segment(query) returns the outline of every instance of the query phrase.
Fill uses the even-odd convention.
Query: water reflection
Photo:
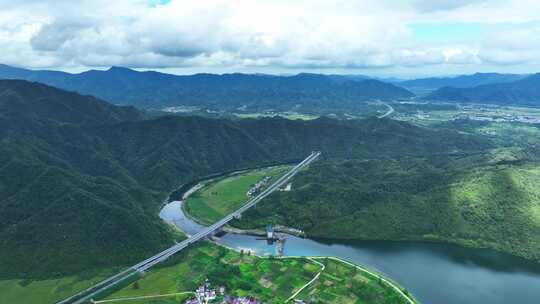
[[[367,250],[373,250],[382,255],[389,255],[396,254],[401,255],[410,252],[416,253],[423,251],[428,251],[431,256],[438,256],[458,264],[488,268],[494,271],[505,272],[528,272],[536,275],[540,274],[540,263],[536,263],[525,259],[510,255],[505,254],[489,249],[474,249],[450,244],[415,241],[371,241],[320,239],[316,238],[311,240],[330,246],[333,245],[338,245],[354,247],[361,247]]]

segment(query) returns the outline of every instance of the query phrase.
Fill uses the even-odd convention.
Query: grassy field
[[[54,303],[68,297],[77,292],[86,288],[121,270],[119,269],[106,269],[104,270],[87,272],[74,276],[70,276],[61,278],[53,279],[31,281],[23,280],[4,280],[0,281],[0,303],[4,304],[14,304],[18,303],[25,304],[41,304]]]
[[[167,265],[150,271],[140,280],[109,296],[106,300],[173,294],[173,296],[167,297],[141,299],[128,301],[118,301],[119,303],[158,304],[178,303],[189,296],[185,294],[175,295],[174,294],[192,291],[207,279],[215,287],[224,286],[227,293],[236,296],[253,296],[265,303],[282,303],[316,276],[323,269],[319,264],[307,258],[261,258],[238,253],[207,242],[201,243],[182,253]],[[349,265],[330,259],[319,259],[320,263],[325,263],[326,267],[321,276],[299,294],[296,298],[316,300],[312,303],[408,303],[405,299],[389,286],[376,278]]]
[[[206,185],[187,199],[185,206],[185,211],[191,216],[204,223],[213,223],[224,217],[225,215],[238,208],[248,199],[246,193],[255,183],[267,176],[271,176],[272,180],[284,173],[291,167],[287,166],[278,166],[274,167],[254,170],[244,173],[219,179]]]

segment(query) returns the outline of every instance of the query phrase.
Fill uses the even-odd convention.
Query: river
[[[540,304],[540,264],[506,254],[486,249],[476,249],[440,243],[376,241],[349,241],[304,239],[288,235],[283,256],[333,256],[342,258],[377,271],[392,279],[407,289],[423,304],[506,304],[510,303],[525,304]],[[237,249],[250,249],[259,255],[274,253],[276,247],[249,235],[225,234],[218,242],[226,246]],[[189,235],[193,234],[204,227],[188,219],[183,213],[180,200],[168,204],[160,211],[160,218],[172,223]]]

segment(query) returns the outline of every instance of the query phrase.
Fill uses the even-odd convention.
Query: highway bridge
[[[164,261],[173,255],[186,248],[190,245],[202,239],[212,235],[232,220],[241,216],[246,211],[257,204],[262,200],[287,182],[303,168],[313,162],[320,156],[321,152],[312,152],[310,155],[282,176],[266,189],[256,196],[247,201],[244,205],[224,218],[185,240],[117,274],[104,280],[99,283],[64,300],[56,304],[81,304],[90,302],[92,299],[103,294],[108,290],[123,282],[129,278],[142,273],[153,266]]]

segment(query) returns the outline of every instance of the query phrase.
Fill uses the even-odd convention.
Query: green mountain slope
[[[279,118],[235,121],[206,119],[198,117],[165,117],[153,120],[138,121],[139,115],[133,109],[119,108],[94,99],[31,83],[5,82],[5,94],[0,94],[0,150],[0,276],[5,277],[37,277],[60,273],[69,273],[93,267],[132,263],[172,244],[172,235],[157,216],[160,205],[169,191],[191,179],[213,173],[271,163],[299,160],[315,149],[322,150],[328,158],[377,157],[404,155],[426,155],[434,153],[454,153],[488,148],[490,144],[476,137],[463,135],[452,131],[440,131],[417,127],[405,123],[382,119],[344,122],[328,119],[309,121],[292,121]],[[70,110],[61,115],[55,110],[59,105]],[[22,84],[27,87],[21,92],[16,89]],[[34,91],[39,93],[29,96],[23,94]],[[13,106],[18,104],[33,105],[21,107]],[[33,108],[39,103],[39,111]]]
[[[265,224],[268,220],[304,229],[309,236],[327,238],[412,240],[440,240],[475,246],[493,248],[529,258],[540,260],[540,194],[537,185],[540,180],[540,167],[537,159],[538,151],[528,151],[503,149],[467,155],[436,155],[425,157],[404,157],[389,159],[351,160],[336,160],[317,163],[309,170],[300,174],[292,184],[296,190],[288,193],[282,192],[273,197],[272,201],[253,210],[238,224],[250,226]]]
[[[34,119],[43,119],[52,120],[64,123],[72,123],[89,125],[94,124],[111,123],[129,120],[141,120],[142,114],[132,107],[118,107],[102,101],[90,96],[82,96],[78,94],[57,89],[41,84],[18,80],[0,80],[0,112],[4,115],[20,115]]]

